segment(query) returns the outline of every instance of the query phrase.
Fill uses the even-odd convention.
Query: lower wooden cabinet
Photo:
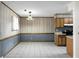
[[[58,46],[65,46],[66,44],[66,36],[64,35],[56,35],[55,38],[55,44]]]
[[[67,38],[67,50],[68,56],[69,54],[72,58],[73,56],[73,39]]]

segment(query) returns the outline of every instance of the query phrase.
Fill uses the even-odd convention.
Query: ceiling
[[[28,14],[28,10],[32,11],[32,16],[35,17],[51,17],[56,13],[64,13],[68,12],[67,9],[67,4],[70,2],[66,1],[5,1],[3,2],[7,5],[19,15],[22,17],[26,17]],[[24,11],[24,9],[27,9],[27,12]]]

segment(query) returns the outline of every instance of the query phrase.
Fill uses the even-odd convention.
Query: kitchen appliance
[[[73,35],[73,30],[65,30],[61,32],[67,35]]]

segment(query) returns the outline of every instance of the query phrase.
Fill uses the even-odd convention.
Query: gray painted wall
[[[20,36],[18,35],[16,36],[14,36],[10,38],[3,40],[0,41],[0,56],[4,56],[14,47],[20,42],[19,39]]]
[[[41,42],[41,41],[48,42],[53,42],[54,40],[54,34],[21,34],[20,37],[20,41],[26,42],[24,41],[30,41]]]

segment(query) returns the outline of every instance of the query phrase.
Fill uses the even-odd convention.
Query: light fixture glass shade
[[[28,16],[27,20],[33,20],[32,17],[33,16]]]

